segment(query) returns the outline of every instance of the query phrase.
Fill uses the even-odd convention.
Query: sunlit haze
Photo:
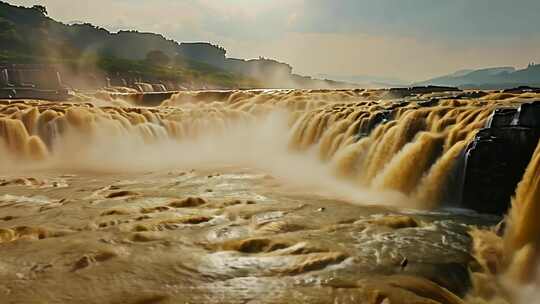
[[[530,62],[540,61],[540,1],[534,0],[466,0],[444,1],[420,0],[340,0],[275,0],[271,1],[255,0],[155,0],[151,1],[133,0],[103,0],[83,1],[61,0],[9,0],[11,4],[30,5],[41,3],[47,7],[50,16],[64,22],[78,21],[89,22],[113,31],[124,29],[155,32],[178,41],[206,41],[225,46],[230,57],[247,58],[267,57],[290,63],[297,73],[309,75],[325,74],[338,75],[366,75],[390,77],[410,81],[417,81],[458,70],[497,66],[514,66],[522,68]]]

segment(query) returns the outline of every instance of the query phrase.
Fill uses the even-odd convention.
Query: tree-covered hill
[[[87,78],[104,77],[130,78],[142,81],[168,81],[180,88],[246,88],[269,87],[340,87],[349,85],[342,83],[323,80],[317,80],[292,74],[292,67],[287,64],[264,58],[249,60],[226,58],[226,49],[209,43],[178,43],[159,34],[133,31],[122,31],[112,33],[105,29],[88,23],[65,24],[48,17],[47,10],[44,6],[22,7],[16,6],[0,1],[0,64],[13,63],[51,63],[60,64],[66,68],[65,74],[82,82]]]

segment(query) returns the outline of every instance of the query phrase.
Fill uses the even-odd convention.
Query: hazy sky
[[[301,74],[374,75],[401,78],[407,80],[419,80],[465,68],[511,65],[521,67],[532,61],[540,62],[540,0],[265,0],[22,0],[8,0],[9,3],[28,6],[39,3],[47,6],[50,16],[61,21],[87,21],[111,30],[134,29],[161,33],[167,37],[180,41],[208,41],[222,45],[227,49],[229,57],[251,58],[262,56],[274,58],[291,64],[296,72]]]

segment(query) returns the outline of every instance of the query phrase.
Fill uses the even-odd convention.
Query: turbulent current
[[[437,93],[399,99],[386,90],[263,90],[259,91],[215,91],[178,93],[157,107],[136,107],[114,96],[82,102],[0,101],[0,264],[0,295],[9,303],[479,303],[529,303],[538,296],[540,277],[537,273],[540,241],[540,142],[511,201],[505,229],[495,226],[502,218],[463,210],[459,197],[464,183],[458,169],[466,150],[480,130],[492,123],[495,108],[516,108],[536,97],[531,94],[492,93],[476,98]]]

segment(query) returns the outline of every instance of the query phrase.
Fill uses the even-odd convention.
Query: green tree
[[[162,66],[166,65],[170,62],[170,58],[163,52],[159,50],[155,50],[148,52],[146,56],[146,60],[149,64],[158,66]]]
[[[187,60],[183,55],[179,54],[175,56],[173,61],[176,66],[183,67],[187,66]]]
[[[14,24],[11,22],[0,17],[0,32],[5,32],[9,31],[14,30]]]
[[[1,49],[6,50],[8,49],[11,50],[17,49],[19,47],[23,44],[23,41],[17,32],[15,28],[14,24],[7,20],[0,18],[0,45],[2,45]]]
[[[42,5],[35,5],[31,7],[33,8],[32,9],[39,11],[42,15],[48,15],[48,13],[46,7]]]

